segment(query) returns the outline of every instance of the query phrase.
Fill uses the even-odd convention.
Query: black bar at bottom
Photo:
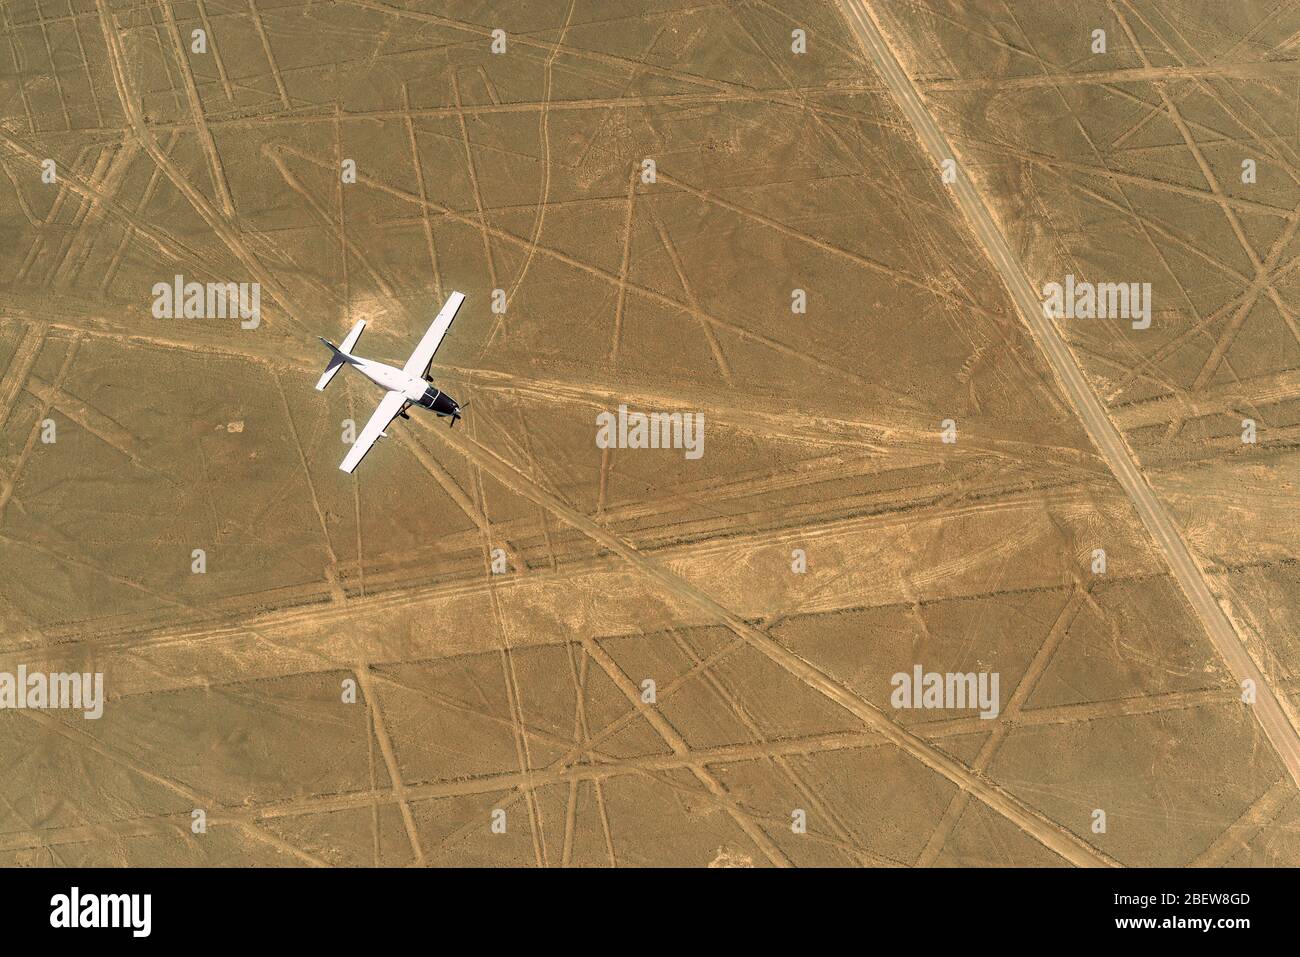
[[[525,945],[574,936],[636,946],[637,939],[675,947],[702,931],[731,950],[750,945],[771,949],[775,931],[810,934],[809,944],[832,933],[870,942],[895,941],[901,946],[1004,941],[1017,932],[1051,933],[1064,942],[1099,939],[1184,942],[1193,936],[1227,947],[1261,932],[1270,937],[1293,926],[1297,909],[1295,872],[1279,870],[847,870],[792,871],[676,870],[566,871],[542,876],[531,870],[199,870],[13,869],[0,871],[0,907],[9,941],[38,937],[94,939],[130,947],[161,943],[275,943],[371,946],[404,937],[438,946],[472,946],[475,934],[495,949],[513,940]]]

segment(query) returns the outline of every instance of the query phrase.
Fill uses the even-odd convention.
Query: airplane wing
[[[401,391],[389,391],[383,398],[355,441],[339,468],[343,471],[351,474],[383,432],[386,427],[402,410],[407,400]]]
[[[465,299],[465,295],[459,292],[453,292],[433,321],[403,368],[403,371],[411,375],[424,376],[433,357],[461,305]]]

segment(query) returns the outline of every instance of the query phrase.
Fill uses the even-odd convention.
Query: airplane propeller
[[[454,427],[455,423],[460,420],[462,412],[467,408],[470,403],[468,400],[463,406],[459,406],[458,411],[451,416],[451,420],[449,424],[449,428]]]

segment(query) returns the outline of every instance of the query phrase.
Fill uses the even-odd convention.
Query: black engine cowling
[[[449,395],[434,388],[430,387],[418,401],[419,405],[440,415],[449,416],[456,416],[459,412],[459,406]]]

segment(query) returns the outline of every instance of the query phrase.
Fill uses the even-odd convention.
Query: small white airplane
[[[323,391],[343,364],[352,365],[365,377],[386,390],[386,394],[338,468],[351,474],[377,440],[388,435],[385,430],[395,417],[410,418],[405,411],[412,403],[435,412],[439,417],[450,416],[452,427],[461,416],[461,407],[451,396],[433,387],[426,378],[430,363],[465,298],[461,292],[453,292],[435,318],[402,369],[351,354],[366,324],[364,320],[359,320],[338,347],[326,339],[319,339],[332,351],[332,358],[316,385],[317,391]]]

